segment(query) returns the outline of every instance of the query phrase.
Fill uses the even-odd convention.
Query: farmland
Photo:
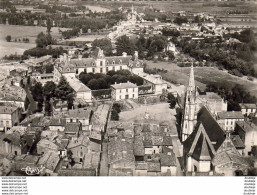
[[[17,53],[19,55],[23,54],[23,52],[27,49],[28,49],[32,48],[36,46],[35,42],[37,35],[41,32],[46,32],[46,28],[44,27],[30,26],[8,25],[0,24],[0,49],[1,51],[0,58],[5,57],[3,56]],[[4,38],[8,35],[12,36],[12,40],[18,39],[17,40],[21,39],[22,40],[23,38],[27,38],[31,41],[28,43],[18,42],[7,42]],[[56,39],[60,37],[62,35],[60,35],[57,27],[51,29],[51,35]]]
[[[255,81],[250,81],[245,78],[237,77],[229,74],[225,71],[220,70],[214,67],[196,67],[194,68],[195,78],[197,86],[203,89],[205,88],[206,84],[216,83],[220,85],[221,86],[228,86],[241,85],[248,91],[253,95],[257,96],[257,83],[255,78]],[[189,77],[190,68],[188,67],[179,67],[175,64],[174,63],[162,62],[154,63],[150,61],[147,61],[147,68],[153,69],[154,68],[163,69],[169,71],[166,73],[157,73],[161,75],[162,75],[165,80],[180,84],[187,85]]]

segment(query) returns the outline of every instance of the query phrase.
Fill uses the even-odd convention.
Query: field
[[[223,84],[223,86],[227,85],[228,86],[241,85],[248,91],[253,95],[257,96],[257,81],[250,81],[248,80],[244,77],[242,78],[234,76],[229,74],[225,71],[220,70],[214,67],[195,67],[194,70],[196,83],[201,89],[205,89],[206,84],[214,83],[218,83],[221,87]],[[160,73],[158,74],[162,75],[165,80],[180,84],[187,85],[188,83],[190,68],[188,67],[178,67],[176,64],[172,63],[162,62],[154,63],[150,61],[147,61],[147,67],[153,69],[151,68],[155,68],[164,69],[168,71],[167,73]]]
[[[29,49],[35,47],[35,42],[37,35],[41,32],[46,32],[46,27],[29,26],[9,25],[0,24],[0,48],[1,52],[0,54],[0,58],[4,57],[6,55],[14,54],[16,53],[20,55],[21,54],[27,49]],[[4,39],[7,35],[11,36],[13,41],[16,37],[17,41],[19,39],[27,38],[31,41],[29,43],[17,42],[8,42]],[[51,35],[56,39],[60,37],[62,35],[60,35],[57,27],[51,29]]]

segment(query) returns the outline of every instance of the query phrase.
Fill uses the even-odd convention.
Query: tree
[[[51,19],[49,17],[47,20],[47,33],[50,34],[51,30],[53,24]]]
[[[119,115],[116,110],[112,110],[111,113],[111,120],[114,121],[119,121]]]
[[[48,101],[49,101],[51,97],[54,97],[56,88],[57,87],[55,83],[53,81],[50,81],[46,82],[46,83],[43,88],[43,94],[47,102]]]
[[[170,104],[170,108],[173,109],[175,108],[176,104],[176,99],[172,93],[168,93],[167,99],[168,97],[168,103]]]
[[[7,42],[11,42],[12,37],[9,35],[7,35],[5,39],[6,39]]]
[[[111,56],[112,54],[112,50],[113,50],[111,41],[109,39],[105,38],[101,39],[97,39],[92,42],[92,45],[93,49],[97,48],[97,47],[101,48],[104,52],[105,55],[107,56]]]
[[[89,81],[87,86],[92,90],[96,90],[100,88],[100,85],[97,79],[93,79]]]
[[[134,42],[129,39],[130,38],[125,35],[124,35],[120,37],[119,37],[116,42],[116,45],[117,55],[122,55],[123,52],[125,52],[129,55],[133,55],[136,49]]]
[[[38,81],[35,85],[30,87],[30,89],[33,99],[38,102],[38,111],[41,112],[42,110],[44,98],[43,97],[43,88],[41,83],[39,82]]]
[[[47,34],[47,35],[42,32],[38,34],[36,41],[36,47],[40,48],[44,48],[49,45],[54,44],[57,42],[52,38],[50,34]]]
[[[73,105],[73,103],[75,96],[74,91],[70,86],[69,84],[63,76],[60,79],[60,80],[55,90],[55,97],[56,97],[64,101],[67,101],[68,103],[68,108],[71,109]]]

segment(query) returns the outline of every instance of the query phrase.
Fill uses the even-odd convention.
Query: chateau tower
[[[182,123],[182,141],[185,141],[187,138],[193,131],[197,121],[197,100],[196,102],[197,94],[197,90],[195,85],[194,76],[194,70],[192,65],[191,67],[190,74],[189,83],[186,90],[185,96],[184,113]]]

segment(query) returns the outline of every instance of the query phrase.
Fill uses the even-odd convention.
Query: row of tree
[[[128,81],[129,81],[138,85],[142,85],[143,84],[143,80],[141,77],[134,75],[132,75],[130,71],[126,70],[121,70],[117,71],[110,71],[106,74],[97,73],[95,74],[82,72],[79,76],[80,81],[86,85],[92,90],[107,89],[111,87],[109,86],[115,83],[124,83]]]
[[[71,109],[73,105],[74,97],[74,91],[67,82],[64,77],[61,77],[60,81],[57,86],[53,81],[48,81],[44,86],[39,82],[38,82],[30,87],[30,90],[34,100],[38,102],[38,109],[37,111],[41,112],[43,108],[43,103],[45,106],[45,112],[49,114],[51,113],[52,109],[51,101],[50,100],[51,98],[68,102],[68,108]]]

